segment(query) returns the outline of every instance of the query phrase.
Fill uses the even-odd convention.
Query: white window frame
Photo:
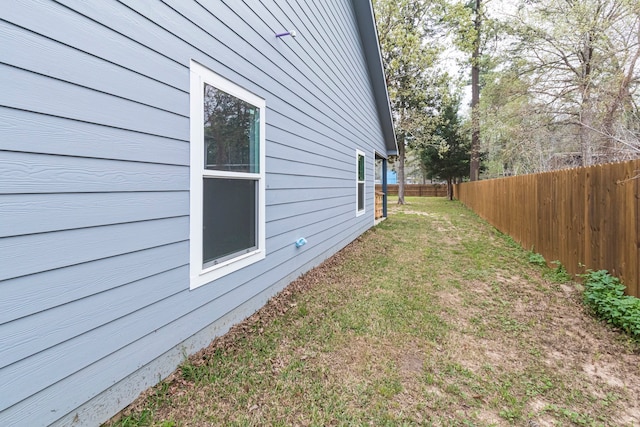
[[[373,150],[372,155],[372,164],[373,176],[372,181],[373,179],[373,184],[374,206],[371,214],[375,222],[376,208],[376,196],[377,198],[376,191],[376,177],[377,159],[388,159],[384,155],[380,154],[377,150]],[[380,185],[383,182],[382,177],[382,171],[381,169]]]
[[[356,175],[355,179],[356,183],[355,187],[356,189],[356,207],[355,205],[356,213],[356,217],[365,214],[366,210],[366,156],[364,152],[356,148]],[[359,198],[358,190],[359,184],[363,184],[363,205],[362,209],[358,209],[358,196]],[[359,157],[361,156],[363,157],[364,171],[364,180],[359,180]]]
[[[266,257],[265,234],[265,127],[266,104],[265,100],[224,78],[191,59],[190,66],[190,289],[194,289],[261,260]],[[257,225],[257,248],[252,251],[221,262],[203,269],[203,177],[233,178],[238,179],[250,179],[258,182],[258,197],[256,217]],[[204,168],[204,87],[205,83],[240,99],[260,109],[259,142],[259,173],[245,173],[210,170]]]

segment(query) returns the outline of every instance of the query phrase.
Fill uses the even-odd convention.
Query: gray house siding
[[[0,10],[0,303],[0,425],[95,425],[128,404],[137,394],[171,372],[186,354],[195,352],[260,307],[293,279],[326,259],[374,224],[374,152],[390,154],[389,127],[383,127],[378,90],[371,69],[371,55],[363,49],[361,1],[339,0],[321,1],[156,1],[12,0]],[[189,291],[189,64],[192,59],[266,100],[266,259]],[[356,217],[356,149],[366,154],[366,213]],[[299,37],[278,39],[273,34],[295,28]],[[293,243],[302,236],[308,244],[298,249]]]

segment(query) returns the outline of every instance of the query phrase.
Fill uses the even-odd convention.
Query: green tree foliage
[[[433,128],[444,78],[436,69],[438,55],[442,49],[439,44],[433,42],[437,25],[435,9],[435,2],[424,0],[374,0],[374,7],[380,44],[399,150],[396,167],[399,185],[398,204],[404,204],[405,161],[406,151],[424,139]]]
[[[510,29],[512,45],[502,53],[502,65],[492,77],[493,88],[483,87],[484,96],[493,90],[494,98],[483,101],[483,132],[497,121],[505,138],[497,139],[495,130],[483,136],[483,142],[492,155],[510,153],[511,161],[503,162],[514,173],[543,171],[568,166],[573,166],[628,159],[640,155],[640,116],[638,112],[640,81],[640,3],[636,0],[519,0],[505,21]],[[511,92],[510,98],[498,96],[499,92]],[[529,166],[528,170],[516,167],[517,163]],[[498,107],[507,106],[508,112]],[[512,147],[521,147],[515,152]]]
[[[479,179],[481,169],[481,129],[480,95],[483,74],[487,73],[492,67],[493,61],[488,52],[504,31],[499,21],[491,18],[487,13],[487,4],[491,4],[491,0],[441,0],[441,12],[442,20],[448,31],[449,40],[465,59],[460,65],[466,70],[470,69],[471,95],[471,122],[470,177],[472,181]]]
[[[567,144],[572,139],[566,137],[567,130],[562,128],[553,118],[553,114],[546,106],[537,104],[534,97],[528,91],[529,85],[515,68],[503,70],[486,75],[480,107],[480,116],[483,146],[487,153],[487,172],[485,176],[492,178],[498,177],[541,172],[553,169],[556,154],[569,150],[573,152],[579,150],[577,141],[573,144]]]
[[[465,131],[458,114],[460,104],[459,99],[455,98],[443,106],[441,119],[436,126],[429,144],[424,146],[420,151],[421,155],[421,160],[428,178],[447,180],[449,200],[453,198],[452,187],[454,180],[469,177],[470,151],[471,142],[469,133]]]
[[[457,57],[465,59],[459,63],[465,73],[474,68],[477,73],[472,80],[472,136],[480,135],[481,146],[488,154],[489,176],[499,176],[546,171],[566,167],[629,159],[640,156],[640,2],[636,0],[480,0],[440,0],[439,14],[447,34],[446,40],[457,50]]]

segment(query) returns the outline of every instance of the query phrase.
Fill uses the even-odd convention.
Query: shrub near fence
[[[621,279],[630,295],[640,296],[640,159],[629,162],[603,165],[498,179],[458,184],[454,186],[454,196],[502,232],[509,235],[526,249],[532,249],[550,261],[559,260],[571,274],[582,273],[587,269],[596,270],[606,269],[613,275]]]
[[[405,197],[447,197],[447,188],[446,184],[405,184]],[[387,187],[387,194],[390,196],[398,196],[398,184],[389,184]]]

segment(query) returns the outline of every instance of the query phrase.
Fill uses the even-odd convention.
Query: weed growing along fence
[[[585,269],[598,270],[607,270],[613,275],[621,279],[630,295],[640,296],[640,159],[629,162],[610,164],[498,179],[463,183],[454,186],[454,197],[476,212],[503,233],[508,234],[525,248],[542,254],[547,261],[559,260],[571,274],[583,273]]]
[[[447,184],[405,184],[405,197],[447,197]],[[390,196],[398,196],[398,184],[389,184],[387,187],[387,194]],[[376,187],[377,191],[381,191],[381,187]]]
[[[618,279],[610,275],[604,270],[598,271],[589,271],[585,277],[585,290],[584,297],[586,304],[590,306],[597,314],[609,323],[622,329],[636,338],[640,340],[640,299],[633,296],[624,295],[625,287]]]

